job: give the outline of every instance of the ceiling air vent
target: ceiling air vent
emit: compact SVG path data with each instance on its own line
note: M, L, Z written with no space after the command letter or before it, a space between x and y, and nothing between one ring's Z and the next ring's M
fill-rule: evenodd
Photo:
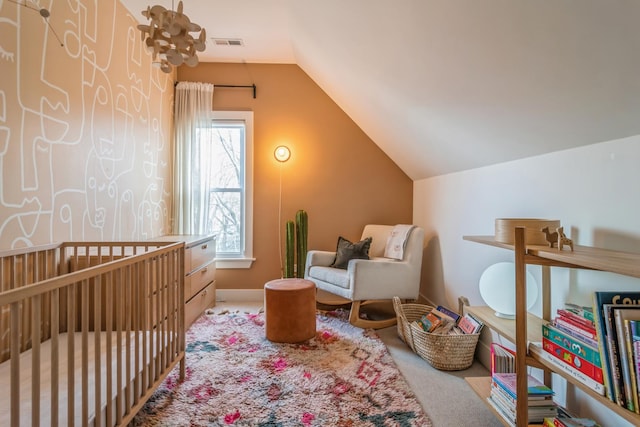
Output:
M213 40L216 46L244 46L244 43L242 39L232 38L214 38L211 40Z

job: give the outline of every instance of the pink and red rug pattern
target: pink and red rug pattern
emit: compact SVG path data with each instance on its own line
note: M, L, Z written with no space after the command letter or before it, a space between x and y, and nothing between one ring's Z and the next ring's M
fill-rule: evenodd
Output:
M385 346L374 331L355 328L344 320L332 315L318 314L316 337L302 344L279 344L268 341L264 335L264 316L251 314L202 315L187 332L186 353L187 372L185 382L178 382L177 368L171 373L134 420L135 426L233 426L278 427L300 426L371 427L396 426L400 427L431 426L430 421L399 371Z

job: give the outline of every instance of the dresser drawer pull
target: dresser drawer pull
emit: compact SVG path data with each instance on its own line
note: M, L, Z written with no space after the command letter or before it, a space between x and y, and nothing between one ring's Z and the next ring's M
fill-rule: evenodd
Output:
M208 269L208 267L206 267L201 270L201 274L203 274L207 273Z
M201 246L202 251L203 250L206 250L208 246L209 245L205 244Z

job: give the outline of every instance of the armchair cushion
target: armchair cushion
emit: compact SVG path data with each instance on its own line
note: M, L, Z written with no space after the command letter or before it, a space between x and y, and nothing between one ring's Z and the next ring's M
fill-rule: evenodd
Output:
M338 240L335 259L333 263L330 267L342 269L347 269L349 261L352 259L370 259L368 254L372 239L370 236L356 243L354 243L340 236Z

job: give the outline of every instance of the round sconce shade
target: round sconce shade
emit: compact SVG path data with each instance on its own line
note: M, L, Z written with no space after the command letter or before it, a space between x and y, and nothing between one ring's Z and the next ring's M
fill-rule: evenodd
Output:
M509 318L511 319L515 318L515 264L511 262L501 262L489 266L482 274L479 281L479 288L481 296L488 306L494 310L497 317ZM538 297L538 285L533 275L526 270L526 291L527 310L531 309L535 303Z
M274 156L277 161L281 162L285 162L290 159L291 154L289 148L285 146L278 146L274 151Z

